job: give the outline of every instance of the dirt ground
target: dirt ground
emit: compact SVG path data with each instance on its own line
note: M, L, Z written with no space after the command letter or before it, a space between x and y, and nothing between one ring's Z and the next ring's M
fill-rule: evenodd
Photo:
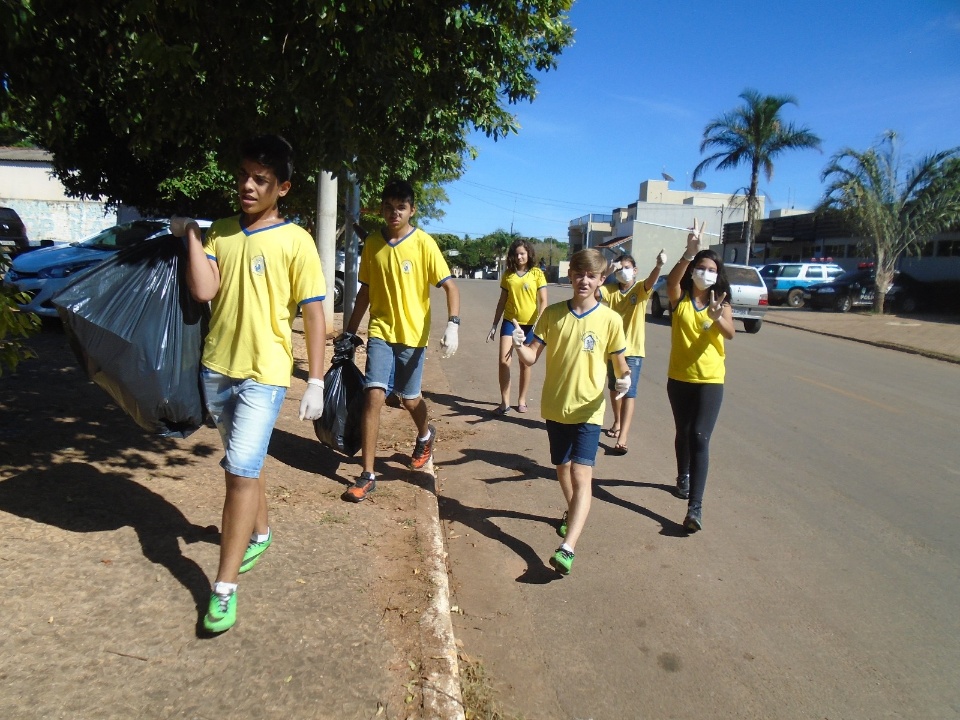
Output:
M223 490L220 440L215 430L204 427L181 441L150 436L134 424L105 392L85 378L58 323L50 323L30 342L39 356L0 378L0 598L5 630L0 640L0 718L351 717L421 718L420 686L425 666L418 623L432 591L422 572L421 524L429 482L405 469L414 436L407 414L400 410L384 410L378 469L387 471L371 499L356 506L339 497L359 471L359 456L348 459L320 445L310 423L298 421L297 412L306 377L302 332L298 321L295 334L299 367L275 429L265 469L275 543L256 569L240 579L238 626L214 640L197 631L216 569Z

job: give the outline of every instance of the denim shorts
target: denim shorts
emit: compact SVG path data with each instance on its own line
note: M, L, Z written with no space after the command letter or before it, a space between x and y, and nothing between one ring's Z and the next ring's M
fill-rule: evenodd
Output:
M515 324L510 320L504 319L502 322L500 332L500 336L512 336L513 332L515 328ZM525 343L530 343L533 338L533 324L520 324L520 327L524 330L525 336Z
M272 432L287 391L287 387L262 384L250 379L237 380L202 367L201 376L207 408L220 434L226 452L220 464L223 469L230 473L241 477L258 478L266 456Z
M625 359L630 371L630 376L631 380L630 387L624 397L631 399L636 398L639 379L640 378L643 356L626 356ZM608 390L615 390L616 375L613 362L609 359L607 364Z
M601 425L588 423L568 424L545 420L550 447L551 461L552 465L561 465L571 462L587 466L594 466L599 444Z
M379 338L369 338L367 344L367 354L364 389L377 388L394 393L405 399L414 399L420 396L424 353L424 348L416 348L400 344L391 344Z

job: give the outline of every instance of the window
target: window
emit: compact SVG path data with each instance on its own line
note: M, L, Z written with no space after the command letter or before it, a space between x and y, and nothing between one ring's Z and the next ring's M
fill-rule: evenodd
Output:
M954 240L950 241L942 240L938 243L937 256L944 257L960 257L960 240Z
M779 277L788 278L795 278L799 277L801 268L803 266L797 265L785 265Z
M808 266L806 270L806 279L821 281L824 277L823 268L818 266Z

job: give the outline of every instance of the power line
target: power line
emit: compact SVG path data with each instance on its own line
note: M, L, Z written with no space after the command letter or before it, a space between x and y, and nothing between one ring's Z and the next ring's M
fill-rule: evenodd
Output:
M543 204L547 204L559 206L565 206L591 209L595 212L599 212L594 208L601 207L607 207L607 204L595 203L586 203L578 201L571 201L559 200L520 193L515 191L502 189L467 180L460 180L457 182L503 194L518 197L542 201Z

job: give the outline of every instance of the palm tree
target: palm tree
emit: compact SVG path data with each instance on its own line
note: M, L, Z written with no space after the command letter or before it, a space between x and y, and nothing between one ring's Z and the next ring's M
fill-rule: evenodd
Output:
M892 280L897 260L905 251L918 249L919 243L933 235L950 229L960 222L960 146L924 157L904 173L895 132L888 130L874 146L863 152L847 148L836 153L821 174L821 180L828 182L819 210L833 209L841 211L860 238L870 246L876 269L874 303L875 312L882 313L885 294Z
M747 196L746 264L750 263L754 226L759 220L759 175L762 168L768 182L772 179L774 170L773 160L785 150L796 149L820 149L821 139L807 128L784 122L780 116L781 109L788 104L797 105L796 99L789 95L762 95L754 89L746 89L738 96L745 101L743 105L716 118L705 127L700 148L700 153L717 148L717 152L701 161L694 170L693 179L697 180L706 169L714 165L718 171L749 164L751 172Z

